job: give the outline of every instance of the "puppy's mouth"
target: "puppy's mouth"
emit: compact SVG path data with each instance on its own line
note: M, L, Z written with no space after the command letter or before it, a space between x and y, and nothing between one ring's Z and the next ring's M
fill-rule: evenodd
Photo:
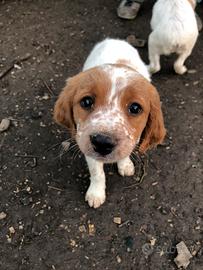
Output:
M102 155L98 153L93 150L86 155L96 160L101 161L105 163L111 163L116 162L116 159L114 154L112 153L106 155Z

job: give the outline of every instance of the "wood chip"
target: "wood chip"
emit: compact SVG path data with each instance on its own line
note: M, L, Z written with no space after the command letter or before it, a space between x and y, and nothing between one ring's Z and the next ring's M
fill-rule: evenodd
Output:
M121 217L115 217L114 216L113 221L115 224L119 224L120 226L121 222Z
M10 120L7 118L4 119L3 118L0 124L0 132L6 131L9 127L10 125Z
M96 232L94 224L90 224L89 222L88 227L88 231L89 235L94 236L95 234L95 230Z
M15 232L15 230L13 226L9 227L9 230L10 234L14 234Z
M197 72L197 70L193 69L191 69L187 71L189 74L193 74Z
M187 247L183 241L182 241L176 245L177 250L178 254L176 258L175 257L174 261L178 268L184 267L182 268L186 269L187 268L190 262L190 258L192 258L192 256L190 252Z

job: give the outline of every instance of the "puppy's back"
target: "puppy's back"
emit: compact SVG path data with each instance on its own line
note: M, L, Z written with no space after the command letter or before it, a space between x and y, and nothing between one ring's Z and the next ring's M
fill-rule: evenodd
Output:
M93 67L102 65L107 64L117 64L121 62L125 62L126 64L134 69L135 69L141 74L148 80L150 81L150 77L149 73L145 64L141 59L137 50L124 40L106 38L104 41L98 43L92 50L85 63L82 70L86 70Z
M162 31L165 33L172 30L182 32L190 33L194 31L194 27L197 27L197 23L196 20L192 6L188 0L158 0L155 4L153 8L153 12L151 22L151 26L152 30L158 29L162 28Z

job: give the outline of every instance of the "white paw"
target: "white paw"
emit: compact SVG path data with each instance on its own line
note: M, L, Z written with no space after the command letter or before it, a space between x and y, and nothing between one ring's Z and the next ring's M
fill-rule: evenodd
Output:
M118 171L121 176L130 176L134 175L135 171L134 165L132 161L128 158L127 158L123 160L118 162Z
M175 72L180 75L184 74L187 70L186 66L182 65L184 66L180 66L174 65Z
M105 201L106 197L105 192L105 188L101 187L97 185L90 185L86 193L85 200L88 201L89 206L92 207L97 208L101 206Z

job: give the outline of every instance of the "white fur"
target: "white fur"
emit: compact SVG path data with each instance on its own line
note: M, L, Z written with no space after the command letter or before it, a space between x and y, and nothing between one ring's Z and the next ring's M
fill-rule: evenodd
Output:
M191 53L194 46L196 42L198 35L198 31L197 24L194 11L191 5L188 0L158 0L155 4L153 8L151 23L152 32L149 37L148 44L150 65L148 70L152 73L158 72L161 69L160 64L160 55L168 55L172 53L178 54L178 57L174 64L174 68L176 73L181 74L185 73L187 69L184 65L185 61Z
M120 59L125 60L130 63L129 64L130 68L131 67L148 80L150 81L150 76L146 66L141 59L139 55L137 50L125 41L116 39L105 39L105 40L96 44L92 51L88 57L84 65L83 70L86 70L94 67L99 66L106 64L116 64Z
M105 180L105 176L103 168L103 163L99 161L97 161L91 158L86 156L86 160L89 168L90 174L90 185L86 193L86 195L85 200L88 201L89 206L92 207L97 208L102 204L104 203L106 197L105 194L105 187L106 189Z
M122 124L123 119L120 114L116 105L116 101L114 97L116 93L115 90L119 91L115 84L116 84L117 78L122 78L121 85L122 83L122 88L128 83L128 79L132 76L142 76L150 81L150 75L146 66L141 59L136 49L124 41L112 39L106 39L95 46L84 64L83 71L94 67L98 66L102 67L104 71L108 74L112 82L112 88L110 92L109 99L109 103L107 106L106 111L103 111L101 115L97 120L100 124L104 121L108 121L111 128L118 122ZM96 160L86 156L86 158L90 173L90 185L88 189L85 197L88 202L89 206L96 208L103 204L105 200L105 176L103 168L103 162ZM132 162L128 156L122 160L118 161L118 167L119 173L123 176L129 176L134 174L134 166ZM112 64L117 64L120 60L124 60L129 63L128 66L132 69L121 67L112 67ZM129 136L127 130L125 130L126 136Z
M134 174L135 170L133 162L131 161L129 157L127 157L117 162L118 170L120 175L123 176L132 176Z

